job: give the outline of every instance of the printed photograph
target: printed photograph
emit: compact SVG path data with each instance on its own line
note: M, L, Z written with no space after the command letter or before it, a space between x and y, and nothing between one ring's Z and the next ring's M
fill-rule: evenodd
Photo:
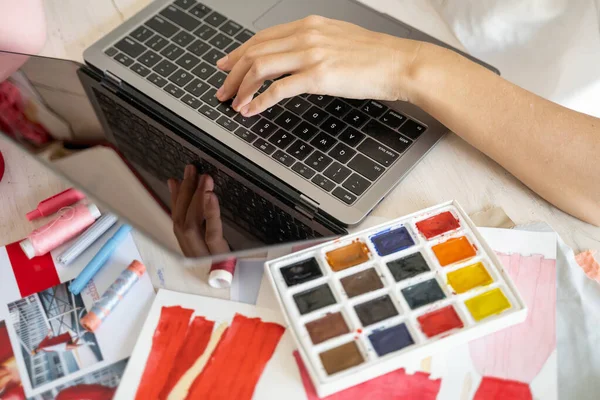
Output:
M81 295L72 295L67 288L70 282L66 282L9 304L10 322L13 326L18 338L18 344L15 342L15 352L18 345L24 360L26 371L33 389L52 382L80 370L91 366L103 360L102 354L94 334L86 331L80 324L80 319L87 313Z
M128 359L125 359L118 362L87 374L82 377L75 379L64 385L60 385L42 394L29 399L30 400L69 400L76 399L99 400L108 400L112 399L120 382L126 367Z
M17 364L10 341L5 321L0 321L0 399L24 399L25 397Z

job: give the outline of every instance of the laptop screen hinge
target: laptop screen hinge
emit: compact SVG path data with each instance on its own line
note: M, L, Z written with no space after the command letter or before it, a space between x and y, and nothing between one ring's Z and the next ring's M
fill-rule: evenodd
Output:
M316 202L303 194L300 194L300 199L302 203L302 206L297 205L296 208L299 211L311 218L313 218L318 211L319 209L319 203Z
M104 79L102 80L102 84L114 93L117 93L121 85L121 79L116 76L109 71L108 70L104 72Z

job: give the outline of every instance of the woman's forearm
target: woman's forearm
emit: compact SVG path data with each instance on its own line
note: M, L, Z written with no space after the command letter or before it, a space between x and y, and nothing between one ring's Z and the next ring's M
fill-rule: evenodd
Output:
M496 161L528 186L554 205L579 218L600 226L600 120L596 118L567 109L531 93L501 78L484 68L453 52L434 45L422 44L414 60L404 84L408 100L426 111L468 142Z

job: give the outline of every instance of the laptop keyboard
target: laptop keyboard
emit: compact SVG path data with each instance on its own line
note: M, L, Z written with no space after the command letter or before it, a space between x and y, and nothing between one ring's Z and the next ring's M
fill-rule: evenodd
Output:
M200 173L208 173L213 177L215 184L214 191L220 202L221 214L257 237L266 244L273 244L322 237L323 235L238 181L165 134L147 123L116 102L94 89L96 97L117 142L119 149L127 159L143 167L155 176L165 182L170 178L182 179L184 169L187 164L195 164Z
M221 86L227 75L216 68L216 61L235 49L255 34L196 0L176 0L105 51L106 54L209 119L214 121L240 139L273 158L302 177L346 204L352 204L399 159L426 129L424 125L373 100L343 99L320 95L304 95L295 97L273 106L258 116L247 118L231 109L231 101L220 103L215 96L216 90ZM259 90L261 94L272 82L266 81Z

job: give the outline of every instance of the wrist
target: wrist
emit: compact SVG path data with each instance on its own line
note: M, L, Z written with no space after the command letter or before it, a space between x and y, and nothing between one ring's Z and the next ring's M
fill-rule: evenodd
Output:
M400 39L396 49L397 53L394 62L397 68L395 85L397 96L397 100L406 101L423 109L426 101L426 95L432 91L435 86L432 82L439 78L439 74L435 71L439 71L440 60L443 56L445 49L427 42Z

